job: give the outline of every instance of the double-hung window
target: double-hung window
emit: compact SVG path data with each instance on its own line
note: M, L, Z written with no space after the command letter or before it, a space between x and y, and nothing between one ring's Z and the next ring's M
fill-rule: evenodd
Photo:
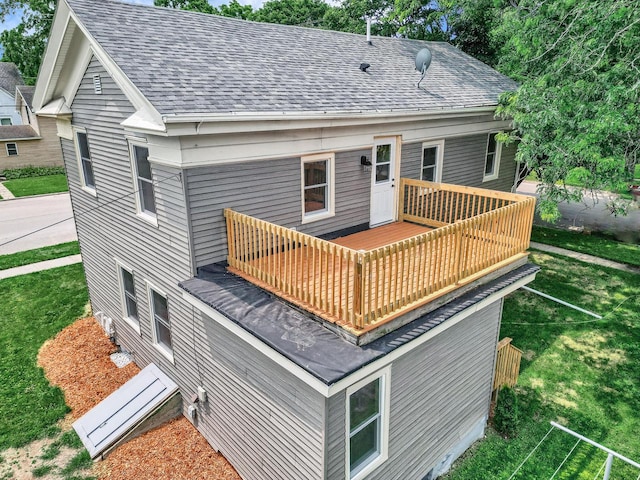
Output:
M335 158L333 154L325 154L321 155L315 155L302 158L301 166L302 182L302 222L305 223L329 217L334 215L334 202L335 196L334 189L335 179L334 170Z
M16 156L18 155L18 151L17 144L15 143L5 143L7 154L9 156Z
M81 183L83 188L91 193L95 194L95 183L93 163L90 152L87 133L84 129L76 128L75 131L76 151L78 158Z
M123 317L136 331L140 332L138 312L138 307L136 293L134 278L132 270L119 263L117 263L119 278L121 289L121 293L123 312Z
M171 325L169 315L167 299L166 295L161 292L149 284L149 289L150 309L151 313L154 338L154 343L163 354L173 361L173 352L171 332Z
M153 179L149 159L149 151L146 145L132 141L130 144L130 149L132 165L132 169L135 181L135 188L137 193L136 200L138 213L144 218L148 219L155 223L156 217L156 208Z
M488 135L483 181L487 181L497 179L499 174L499 169L502 146L502 143L495 139L496 131Z
M433 142L427 142L423 143L422 148L421 180L432 182L441 182L442 176L442 164L444 145L444 140Z
M376 374L375 378L368 378L347 389L347 432L348 436L347 449L347 467L350 479L357 479L365 476L387 459L388 452L389 398L389 377L390 371L388 367L383 372Z

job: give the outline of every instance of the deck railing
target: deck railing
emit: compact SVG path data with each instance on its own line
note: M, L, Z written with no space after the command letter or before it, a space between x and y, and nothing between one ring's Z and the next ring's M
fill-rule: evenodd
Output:
M535 200L531 197L449 185L402 179L398 219L435 228L422 234L369 251L358 251L225 209L229 250L228 263L232 270L292 302L332 322L363 332L473 280L519 257L528 248Z
M498 342L496 358L496 366L494 378L493 391L497 390L505 386L512 387L517 383L522 355L522 351L511 344L512 339L507 337Z

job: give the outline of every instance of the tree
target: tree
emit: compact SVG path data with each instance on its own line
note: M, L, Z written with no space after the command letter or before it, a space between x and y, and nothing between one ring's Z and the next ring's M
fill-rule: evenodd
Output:
M21 73L26 84L33 85L36 80L40 64L45 48L52 22L56 4L56 0L4 0L0 5L0 20L4 21L8 15L23 11L21 22L17 27L0 33L0 42L4 49L2 61L15 63Z
M236 0L232 0L227 4L220 5L217 10L218 14L226 17L237 18L247 20L253 19L254 13L253 9L251 5L242 5Z
M261 8L255 11L253 19L257 21L290 25L299 25L313 27L322 26L325 13L331 7L322 0L269 0L263 4Z
M640 146L640 2L636 0L572 0L549 2L534 0L511 1L494 33L507 39L500 53L499 70L520 82L518 91L502 96L499 114L512 118L514 130L509 137L520 141L517 158L535 172L542 183L540 209L543 219L552 220L558 217L557 202L564 200L581 200L584 191L567 188L564 181L571 172L579 172L586 189L621 189L630 182ZM617 205L612 205L612 213L618 213Z
M154 0L154 5L156 6L165 7L184 10L195 11L199 12L212 14L218 11L206 0Z
M451 31L452 43L466 53L491 66L495 66L498 60L498 50L500 42L490 33L498 27L501 17L501 13L506 6L506 0L459 0L457 4L457 8L451 18Z

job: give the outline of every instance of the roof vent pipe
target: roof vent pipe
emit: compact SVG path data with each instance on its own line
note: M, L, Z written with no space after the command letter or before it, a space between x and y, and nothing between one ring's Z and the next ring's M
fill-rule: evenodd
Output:
M371 36L371 19L369 18L366 19L367 23L366 31L367 41L368 45L372 45Z

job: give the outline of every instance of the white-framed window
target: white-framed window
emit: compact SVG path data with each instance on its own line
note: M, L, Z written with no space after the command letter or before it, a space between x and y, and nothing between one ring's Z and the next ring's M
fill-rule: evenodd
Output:
M148 282L147 283L148 292L154 344L162 354L163 354L173 363L173 351L171 331L171 322L170 324L167 296L163 292Z
M483 181L487 181L497 179L499 175L499 170L502 146L502 143L496 140L495 136L497 132L491 132L488 136L484 170Z
M134 188L136 191L136 205L139 216L157 226L157 221L155 195L151 167L149 160L149 150L147 144L142 140L137 140L129 139L129 145L133 177L134 179Z
M13 125L12 124L12 119L9 117L2 117L4 118L0 118L0 125L5 126Z
M117 272L120 290L123 314L123 319L128 323L140 334L140 328L138 310L138 303L135 286L133 270L116 260Z
M357 480L364 477L370 473L388 458L389 409L390 399L390 365L375 374L360 381L347 389L346 394L346 427L347 434L346 471L348 480Z
M308 223L335 215L335 155L332 153L302 157L301 162L302 206L302 223Z
M92 194L96 196L96 187L94 175L93 161L91 157L88 138L86 129L79 127L74 127L74 136L79 169L82 188Z
M444 146L444 140L424 142L422 146L421 180L438 183L442 181L442 170Z
M18 155L18 151L17 144L15 143L7 143L5 144L6 148L6 151L8 156L16 156Z

